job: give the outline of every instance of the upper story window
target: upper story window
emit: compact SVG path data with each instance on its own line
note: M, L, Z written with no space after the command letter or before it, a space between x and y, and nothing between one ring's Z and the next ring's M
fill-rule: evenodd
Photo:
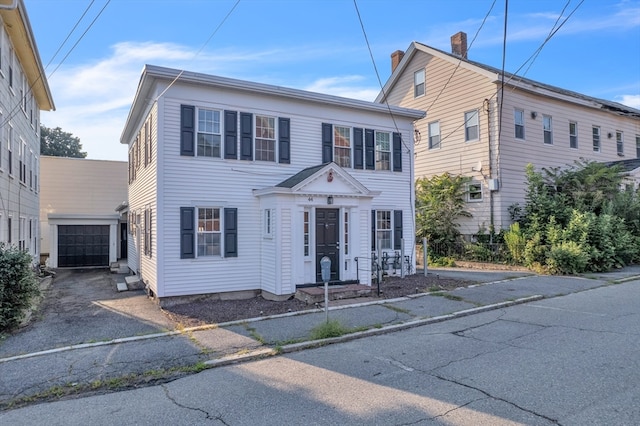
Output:
M636 158L640 158L640 135L636 135L635 137L636 143Z
M334 162L342 167L351 167L351 129L348 127L338 126L334 126L333 139L334 137Z
M479 136L479 126L478 109L473 111L467 112L464 114L465 124L465 141L471 141L478 140Z
M256 115L255 118L255 159L261 161L275 161L276 146L275 139L275 118L271 117Z
M414 97L419 97L424 95L425 93L425 71L426 70L422 69L417 71L414 74Z
M221 111L198 108L198 112L197 147L197 156L214 157L219 158L221 150L221 135L220 112Z
M600 146L600 127L596 126L592 126L592 130L593 152L600 152L601 147Z
M481 182L473 181L467 184L467 202L478 202L483 200L483 195L482 186Z
M569 134L570 148L577 149L578 147L577 123L575 122L569 122Z
M525 133L524 114L524 110L519 109L515 109L514 112L515 134L515 139L525 139Z
M549 145L553 144L552 122L552 118L551 116L543 115L543 127L544 143Z
M437 121L429 123L428 128L429 149L435 149L440 148L440 128L439 123L440 122Z
M8 171L9 175L13 175L13 128L10 124L8 127L8 139L7 143L8 149L8 153L7 157L8 163Z
M624 155L624 149L623 132L621 131L616 131L616 145L617 153L620 157Z
M375 155L375 170L390 170L391 160L391 153L390 132L381 132L375 131L375 142L376 146Z

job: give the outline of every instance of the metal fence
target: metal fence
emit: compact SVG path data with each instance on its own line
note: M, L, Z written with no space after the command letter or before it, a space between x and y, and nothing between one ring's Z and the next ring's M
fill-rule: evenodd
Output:
M457 260L466 261L486 262L497 263L508 262L510 259L509 251L504 243L461 242L453 244L436 244L428 243L428 253L431 258L450 257ZM422 253L422 249L419 251Z

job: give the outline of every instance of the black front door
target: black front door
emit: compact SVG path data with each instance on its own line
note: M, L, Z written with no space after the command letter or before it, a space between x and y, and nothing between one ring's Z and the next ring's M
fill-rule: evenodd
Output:
M315 228L316 246L316 282L322 282L320 261L324 256L328 256L331 261L331 281L337 281L340 279L338 266L339 256L339 225L338 221L339 213L339 209L316 209L316 224Z
M120 257L124 259L128 257L128 243L127 239L128 235L128 223L121 223L121 227L120 232L121 238L120 243L121 241L121 252Z

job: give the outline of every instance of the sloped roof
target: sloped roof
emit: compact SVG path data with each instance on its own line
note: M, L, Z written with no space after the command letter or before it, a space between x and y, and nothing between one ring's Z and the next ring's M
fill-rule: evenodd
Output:
M276 185L275 186L277 187L292 188L314 174L322 169L327 164L322 164L320 165L314 166L304 169L292 176Z
M623 171L628 172L638 169L640 169L640 157L635 159L629 159L621 160L606 162L604 164L609 167L614 166L620 166Z
M565 100L571 101L597 108L619 115L640 119L640 110L615 102L586 95L505 72L505 84L549 96L558 96ZM501 81L502 70L478 62L472 61L450 53L413 41L402 59L377 97L376 102L384 101L384 94L388 93L397 82L413 56L419 51L427 53L445 60L476 72L483 74L497 83Z

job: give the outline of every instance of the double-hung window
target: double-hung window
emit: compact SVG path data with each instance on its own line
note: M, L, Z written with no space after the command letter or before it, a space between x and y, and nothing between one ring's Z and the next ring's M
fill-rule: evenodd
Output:
M636 158L640 158L640 135L636 135L635 137L636 143Z
M334 162L342 167L349 168L351 167L351 129L348 127L334 126Z
M259 161L275 161L276 144L275 135L275 118L271 117L256 115L255 118L255 159Z
M197 215L198 220L197 225L197 257L216 256L221 256L221 229L220 208L197 208Z
M375 166L376 170L390 170L391 160L391 147L390 132L380 132L376 131L375 134L376 151L375 152Z
M524 114L524 110L520 109L515 109L514 112L515 134L515 138L523 140L525 139L525 129Z
M304 255L305 257L310 255L310 211L303 211L303 237Z
M483 200L482 184L477 181L472 181L467 184L467 202L478 202Z
M592 126L592 130L593 152L600 152L601 147L599 146L601 145L600 140L600 127L596 126Z
M577 123L575 122L569 122L569 136L570 148L577 149L578 147Z
M552 121L552 117L547 115L543 115L543 129L544 143L552 146L553 142Z
M387 210L376 210L376 226L375 231L376 242L375 247L379 250L391 249L392 226L391 211Z
M439 121L429 123L428 128L429 149L436 149L440 148L440 130Z
M620 157L624 155L624 147L623 132L621 131L616 131L616 145L617 153Z
M198 110L197 149L197 156L214 157L219 158L221 154L221 136L220 111L200 108Z
M425 71L426 70L422 69L417 71L414 74L414 97L419 97L424 95L425 93Z
M464 114L465 123L465 141L471 141L478 140L479 136L479 126L478 109L473 111L469 111Z

